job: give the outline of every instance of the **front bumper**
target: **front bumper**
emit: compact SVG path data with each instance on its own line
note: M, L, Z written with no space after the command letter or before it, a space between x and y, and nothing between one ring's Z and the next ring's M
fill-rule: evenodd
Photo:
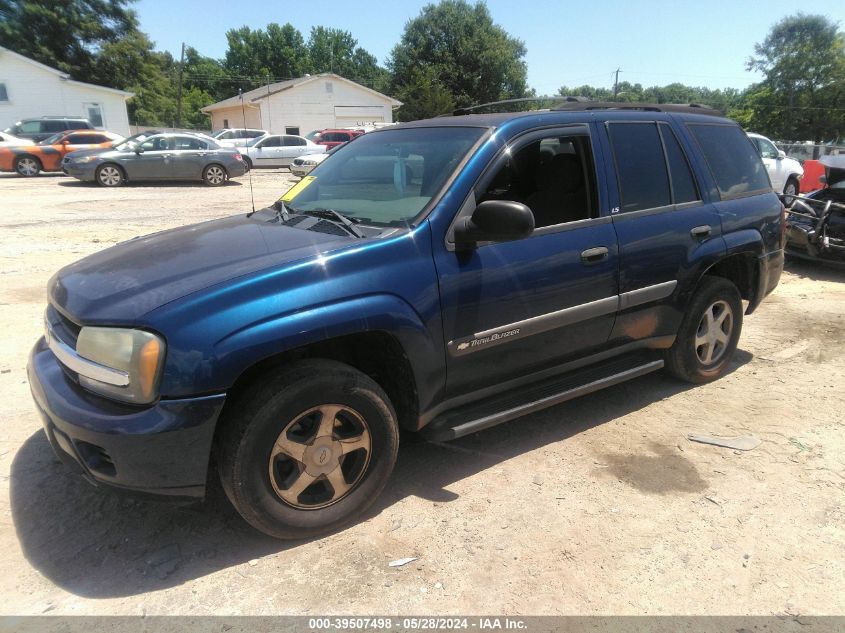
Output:
M70 163L62 162L62 172L68 175L83 181L95 181L95 176L96 168L98 165L91 163Z
M215 427L225 400L225 394L177 400L162 400L148 407L125 405L102 398L83 390L65 371L41 337L29 357L28 375L32 393L49 441L60 459L93 483L159 496L198 498L204 496L208 467Z

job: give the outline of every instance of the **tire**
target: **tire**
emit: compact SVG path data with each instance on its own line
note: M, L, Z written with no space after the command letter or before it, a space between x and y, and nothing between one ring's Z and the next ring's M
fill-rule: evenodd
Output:
M211 186L222 186L228 179L228 174L226 170L222 165L216 164L210 164L205 167L202 173L202 178L206 185Z
M100 186L109 187L114 187L121 186L125 181L125 177L121 168L117 165L108 163L98 167L95 173L95 180Z
M399 434L395 412L385 392L370 377L347 365L329 360L309 360L296 363L283 372L249 388L228 409L216 444L220 479L230 501L245 520L265 534L282 539L309 538L338 530L351 522L368 508L384 488L396 461ZM329 430L324 425L329 419L333 421Z
M253 164L250 158L246 156L243 156L244 164L245 162L248 171L253 169Z
M665 354L666 369L676 377L687 382L698 383L710 382L724 375L734 355L742 328L742 304L739 292L734 284L724 278L704 276L682 320L675 343Z
M43 168L41 161L36 157L29 155L24 155L16 158L14 162L14 168L18 175L25 177L33 177L38 175Z
M783 194L784 192L784 203L787 207L792 203L794 196L799 195L800 189L799 183L797 179L791 176L787 181L784 187Z

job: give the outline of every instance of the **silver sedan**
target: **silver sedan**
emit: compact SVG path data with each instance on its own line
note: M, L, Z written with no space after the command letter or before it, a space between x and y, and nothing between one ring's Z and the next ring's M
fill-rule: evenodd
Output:
M65 173L84 181L92 181L108 187L121 185L129 181L201 180L211 187L224 184L229 178L244 175L248 169L240 152L235 149L221 147L212 138L198 134L176 133L160 133L141 140L131 140L108 149L73 152L67 155L62 162L62 168Z

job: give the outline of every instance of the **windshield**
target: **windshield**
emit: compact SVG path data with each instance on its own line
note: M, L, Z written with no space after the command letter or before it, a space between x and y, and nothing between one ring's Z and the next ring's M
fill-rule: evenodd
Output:
M66 134L65 130L62 132L56 133L40 142L39 145L50 145L57 144Z
M145 132L143 133L139 133L126 138L118 144L113 145L113 149L120 150L132 150L136 146L147 138L157 133L157 132Z
M246 142L244 146L251 147L255 145L255 144L264 139L264 135L259 137L253 138Z
M319 130L312 130L312 131L305 135L305 138L313 142L315 142L317 138L321 135L321 131Z
M340 148L334 153L331 161L322 162L311 174L311 180L297 186L299 191L292 197L283 198L292 212L331 209L349 217L376 226L406 226L420 213L438 192L467 153L485 132L483 128L459 127L423 127L404 129L396 129L364 135Z

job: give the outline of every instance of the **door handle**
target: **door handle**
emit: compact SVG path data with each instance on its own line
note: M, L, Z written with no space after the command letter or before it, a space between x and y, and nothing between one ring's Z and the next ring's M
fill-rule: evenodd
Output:
M590 264L605 260L608 258L608 249L605 247L594 247L583 251L580 256L583 263Z
M704 239L710 236L712 231L712 227L708 225L701 225L691 229L690 234L694 239Z

